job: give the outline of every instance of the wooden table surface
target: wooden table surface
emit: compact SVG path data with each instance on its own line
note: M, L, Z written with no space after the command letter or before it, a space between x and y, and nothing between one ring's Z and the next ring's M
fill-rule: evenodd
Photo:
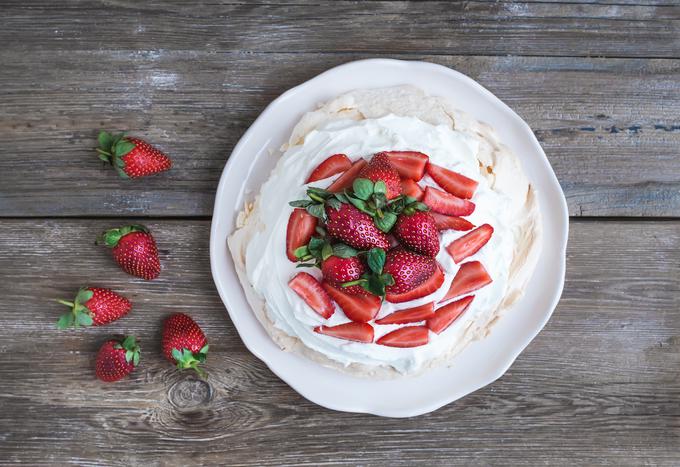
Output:
M676 1L502 2L178 2L5 0L0 11L0 383L0 464L159 465L218 464L243 465L333 464L388 465L492 464L505 465L680 465L680 7ZM214 193L223 166L235 143L269 101L288 89L335 65L370 56L437 62L473 77L516 110L534 129L563 187L571 216L567 277L563 297L548 325L500 380L432 414L402 420L328 411L301 398L244 348L215 290L209 269L208 240ZM121 180L95 157L92 149L99 128L125 130L151 140L174 158L172 172L142 180ZM133 221L147 223L159 243L163 272L158 280L148 283L124 274L92 240L101 230ZM71 296L81 284L99 284L124 292L136 305L130 316L106 327L58 333L53 324L61 311L53 299ZM159 325L164 317L175 311L188 311L202 324L210 339L209 378L204 382L172 368L159 354ZM93 360L99 344L115 333L134 333L143 341L143 365L125 382L106 386L93 377Z

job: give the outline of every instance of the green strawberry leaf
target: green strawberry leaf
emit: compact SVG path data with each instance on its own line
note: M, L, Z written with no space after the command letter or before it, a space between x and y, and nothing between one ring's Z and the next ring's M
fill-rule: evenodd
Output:
M121 157L127 154L135 148L135 144L129 141L125 140L119 140L115 145L114 153L116 157Z
M312 202L314 201L308 200L297 200L289 202L289 205L296 208L305 208L315 203Z
M367 283L365 289L373 294L381 297L385 295L385 285L381 280L380 276L376 275L369 275Z
M203 354L207 354L209 349L209 344L207 344L199 350L199 353Z
M385 183L383 180L379 180L375 183L374 188L374 192L375 194L379 194L386 195L387 193L387 188Z
M98 156L99 159L103 161L109 163L107 162L111 162L110 161L109 157L103 154L99 153Z
M353 188L354 196L364 201L368 200L374 191L374 185L372 181L367 179L359 178L353 181Z
M132 361L134 356L134 352L131 350L127 350L125 353L125 358L128 363Z
M377 227L382 231L386 233L390 231L395 224L397 220L397 215L390 212L384 212L382 217L378 217L374 218L374 222Z
M325 221L326 219L326 213L323 204L313 204L306 207L307 212L313 216Z
M75 318L73 313L69 312L69 313L64 314L58 319L57 324L57 328L61 330L63 330L73 326L74 324Z
M333 255L333 249L330 243L326 242L323 247L321 251L321 256L322 260L326 260L327 259L331 256Z
M316 263L301 263L297 265L296 264L296 268L314 267L316 266Z
M100 148L104 150L109 151L114 140L113 136L109 133L105 131L100 131L98 135L98 141Z
M349 197L351 204L361 211L366 213L370 215L374 215L374 211L370 209L369 205L364 201L360 199L353 197Z
M93 320L89 313L76 313L75 318L75 322L76 326L90 326L93 324Z
M173 348L171 353L173 358L177 361L179 362L182 358L182 352L175 348Z
M127 174L121 167L115 166L114 167L116 171L120 177L126 179L130 178Z
M330 206L335 209L338 210L341 208L342 204L338 199L334 198L330 198L327 202L329 206Z
M335 199L336 199L343 203L349 204L349 201L347 195L343 193L336 193L335 195Z
M368 251L367 258L367 262L369 267L374 273L378 274L382 273L386 257L386 254L384 250L380 248L373 248Z
M138 352L134 352L133 357L133 366L138 366L140 359L140 353Z
M83 288L79 290L75 299L75 303L78 304L83 304L90 300L93 297L94 293L93 291L86 288Z
M339 243L332 246L333 251L333 255L342 258L347 258L356 256L359 252L357 250L343 243Z
M295 257L299 259L304 257L309 256L310 252L308 247L309 246L305 245L294 250L294 253Z

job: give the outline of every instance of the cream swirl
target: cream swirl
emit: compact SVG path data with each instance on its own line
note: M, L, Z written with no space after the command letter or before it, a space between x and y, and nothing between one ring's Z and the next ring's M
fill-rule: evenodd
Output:
M301 145L293 146L286 151L263 186L251 216L256 226L246 248L245 261L247 276L255 291L264 298L268 315L276 327L291 336L299 339L308 347L344 365L356 363L372 366L390 366L402 373L411 373L419 370L425 362L445 353L462 342L466 329L479 320L486 322L500 304L507 291L509 270L513 258L512 199L491 189L486 179L481 176L478 158L479 142L474 137L442 125L435 126L415 118L389 115L378 119L332 121L308 134ZM458 172L479 182L479 186L472 200L476 205L475 212L467 218L477 226L487 222L494 227L494 234L485 247L467 260L480 260L494 281L475 293L475 299L463 315L441 334L430 333L430 342L424 346L412 348L396 348L352 342L315 333L312 328L320 324L335 325L349 321L338 307L331 319L323 319L286 285L299 270L287 258L285 253L286 225L292 209L287 202L304 198L307 185L301 184L310 171L331 154L344 153L353 160L387 150L411 150L426 153L433 163ZM459 267L446 252L445 246L465 233L449 230L441 234L441 248L436 258L445 273L445 282L439 290L429 296L399 304L383 303L378 319L398 310L442 299ZM401 326L397 325L374 325L376 339ZM323 188L331 184L335 177L311 184ZM419 183L436 186L427 176ZM320 279L320 271L308 268L310 273Z

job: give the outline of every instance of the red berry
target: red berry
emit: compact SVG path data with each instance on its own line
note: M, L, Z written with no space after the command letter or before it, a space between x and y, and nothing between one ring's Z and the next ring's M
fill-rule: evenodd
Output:
M440 302L444 302L455 297L469 293L479 289L491 283L492 280L485 268L479 261L470 261L461 265L453 280L447 293Z
M424 196L424 191L414 180L410 179L403 179L401 182L402 194L413 198L421 202Z
M376 153L368 164L359 173L358 178L363 178L368 179L375 183L380 180L384 182L387 188L386 197L392 199L400 195L401 191L401 181L399 175L394 167L393 167L385 153Z
M103 131L99 135L99 142L100 146L97 150L101 159L111 163L120 175L125 178L135 178L158 173L170 169L172 165L171 160L163 153L143 140L132 137L127 137L122 134L115 136Z
M380 319L375 321L376 324L384 325L391 324L403 324L417 322L429 319L434 316L434 303L430 302L422 305L407 309L397 311Z
M315 231L317 224L317 218L308 213L305 209L297 208L292 211L287 224L286 245L286 252L287 256L290 261L297 262L298 260L294 253L297 248L308 244Z
M341 287L344 283L359 280L364 273L366 269L362 261L357 257L342 258L335 256L331 256L322 262L321 268L324 279L324 281L335 287L342 289L346 293L352 295L364 295L369 293L364 288L359 285L355 285L347 287Z
M386 346L404 348L418 347L427 344L429 341L429 329L424 326L409 326L397 329L379 338L376 342L377 344Z
M346 171L335 180L327 189L328 191L336 193L337 192L341 192L346 189L352 187L353 182L357 177L359 173L367 164L366 160L359 159Z
M401 177L418 181L422 179L429 160L428 156L422 153L413 151L390 151L385 153Z
M415 252L428 256L436 256L440 249L439 233L434 219L429 212L417 211L412 214L403 214L399 216L394 228L393 233L402 245Z
M73 302L58 300L59 302L71 308L71 311L61 316L57 324L59 329L65 329L72 326L76 327L81 326L97 326L109 323L118 319L126 315L131 309L131 304L129 300L122 296L108 289L102 288L81 288L75 298Z
M483 224L483 225L471 231L455 240L446 247L447 251L454 260L455 263L459 263L470 256L474 255L478 251L489 241L494 231L493 227L488 224Z
M182 313L177 313L168 317L164 322L162 336L162 351L165 357L170 361L176 364L179 369L191 368L197 371L201 376L205 374L199 367L206 359L208 351L208 343L204 333L195 321L187 315Z
M288 282L289 287L294 291L317 313L326 319L331 317L335 310L331 299L319 282L312 276L305 272L301 272Z
M439 231L453 229L451 230L465 231L470 230L474 228L474 224L463 218L454 216L448 216L440 213L430 212L435 221L435 225Z
M139 225L132 225L106 231L99 237L98 242L101 242L112 249L112 254L114 259L126 273L133 275L149 280L156 278L160 273L160 262L157 247L154 238L146 227Z
M343 339L365 343L373 343L374 331L372 326L366 323L351 322L334 326L319 326L314 328L314 331L321 334Z
M121 379L132 372L139 362L140 351L139 347L136 343L134 337L129 336L122 340L113 339L106 342L99 349L96 359L95 369L96 375L100 380L108 382L113 382Z
M427 205L432 211L451 216L466 216L472 214L475 208L475 204L468 200L460 198L432 187L429 186L425 188L425 194L422 202Z
M334 287L324 282L323 287L328 294L338 305L349 319L356 322L367 322L375 318L381 306L381 301L379 297L371 294L363 295L351 295L346 293L342 290Z
M329 235L359 250L367 250L374 247L385 249L389 247L389 241L385 233L379 230L375 225L372 218L367 214L360 211L352 205L343 203L338 210L327 205L326 210L327 215L326 228Z
M391 274L394 280L394 284L386 287L387 294L401 294L413 290L428 280L438 269L438 265L434 258L422 255L405 250L401 248L397 248L388 252L382 272Z
M309 183L324 179L348 170L352 167L352 163L348 157L344 154L335 154L326 159L314 169L305 183Z
M440 288L444 281L445 277L439 266L438 266L434 274L419 286L407 292L399 294L391 293L387 293L386 297L386 301L393 303L402 303L417 299L431 294Z
M471 199L478 185L478 182L463 175L445 168L429 163L426 170L428 174L434 181L446 191L460 198Z
M446 329L467 309L474 298L474 296L468 296L461 299L443 306L436 310L435 314L427 320L427 325L429 329L437 334L441 333Z

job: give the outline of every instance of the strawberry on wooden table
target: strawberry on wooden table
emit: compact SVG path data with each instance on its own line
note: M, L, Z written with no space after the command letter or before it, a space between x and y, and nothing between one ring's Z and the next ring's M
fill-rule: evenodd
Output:
M300 272L289 281L288 285L294 291L317 313L321 316L327 319L331 317L336 310L329 295L315 278L306 272Z
M345 172L352 167L352 161L344 154L334 154L326 159L314 169L305 183L309 183L324 179L340 173Z
M449 244L446 249L453 259L455 263L459 263L470 256L474 255L478 251L489 241L494 231L493 227L488 224L484 224L460 237Z
M427 320L427 325L429 329L437 334L441 333L451 325L470 305L474 298L474 296L468 296L461 299L443 306L436 310L433 316Z
M367 165L359 172L358 177L370 180L374 183L381 181L385 183L386 187L386 195L387 199L392 199L400 195L401 191L401 181L398 173L390 161L385 153L376 153L371 159Z
M130 225L105 231L99 236L96 243L103 244L112 249L112 256L122 269L129 274L148 280L157 278L161 270L157 247L154 239L147 227L140 225Z
M421 346L427 344L429 341L429 329L425 326L410 326L397 329L379 338L376 342L377 344L386 346L402 348L408 348Z
M447 192L452 194L460 198L471 199L478 186L478 182L463 175L435 164L429 163L426 170L428 175L441 187Z
M187 315L182 313L177 313L168 317L164 322L162 336L162 351L165 357L170 361L176 364L178 369L194 369L201 376L205 376L205 372L198 366L205 362L209 348L207 340L204 333L195 321Z
M491 283L492 279L480 261L470 261L461 265L452 282L448 291L440 303L461 295L467 294L483 287Z
M382 153L387 156L389 160L402 178L411 179L415 181L420 181L423 177L429 160L428 156L420 152L412 151L389 151Z
M434 316L434 303L430 302L419 306L394 312L382 318L375 321L376 324L384 325L391 324L403 324L417 322L429 319Z
M474 224L463 218L455 216L449 216L431 211L430 213L434 219L436 227L439 231L446 230L452 230L465 231L470 230L474 228Z
M126 136L122 133L115 136L102 130L98 137L99 146L97 150L99 158L111 164L122 178L136 178L154 174L171 169L172 161L162 152L140 139Z
M381 301L379 297L371 294L359 295L351 295L338 288L334 287L326 283L322 283L323 287L328 294L338 305L349 319L356 322L367 322L375 318L381 306Z
M315 231L317 224L317 218L308 213L305 209L297 208L290 215L287 226L286 243L286 252L287 256L290 261L297 262L298 259L294 251L303 246L308 244Z
M475 204L466 199L463 199L448 193L429 186L425 188L425 193L423 199L423 203L427 205L432 211L451 216L466 216L472 214L475 208Z
M351 322L333 326L327 326L323 325L314 328L314 331L320 334L342 339L365 343L372 343L374 338L374 328L369 324L361 322Z
M69 327L90 326L97 326L106 324L116 320L126 315L131 309L131 304L128 299L108 289L104 288L83 287L78 292L73 301L57 300L61 304L68 306L71 310L59 318L56 326L60 329L65 329Z
M140 349L133 336L127 336L123 340L113 339L105 342L100 348L96 357L95 370L96 376L101 380L107 382L112 382L117 381L130 374L139 363L140 357Z

